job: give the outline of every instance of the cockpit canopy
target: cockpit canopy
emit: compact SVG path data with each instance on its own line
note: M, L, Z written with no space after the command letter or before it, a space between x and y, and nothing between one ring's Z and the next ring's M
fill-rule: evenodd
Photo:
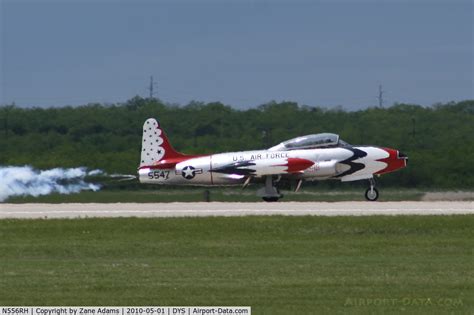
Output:
M275 146L268 149L268 150L273 151L280 151L293 150L306 149L325 148L340 147L349 145L344 141L339 139L339 135L331 133L318 133L320 134L315 134L303 136L291 139L283 142Z

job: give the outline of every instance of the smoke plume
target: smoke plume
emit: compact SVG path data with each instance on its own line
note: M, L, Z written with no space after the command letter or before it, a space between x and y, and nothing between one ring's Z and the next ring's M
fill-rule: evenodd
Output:
M96 176L104 174L102 171L98 170L87 171L85 167L63 169L65 168L56 168L48 170L36 170L29 166L15 167L17 166L10 166L4 167L0 166L0 202L1 202L12 196L27 196L25 195L36 196L45 195L53 193L67 194L79 192L83 190L89 190L96 191L100 189L100 185L86 182L85 179L88 176Z

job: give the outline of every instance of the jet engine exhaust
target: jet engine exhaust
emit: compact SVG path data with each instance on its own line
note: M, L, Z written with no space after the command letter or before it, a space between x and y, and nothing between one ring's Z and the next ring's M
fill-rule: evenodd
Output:
M103 187L99 182L105 177L120 181L127 180L132 180L137 178L133 175L114 174L110 175L101 170L89 170L85 167L67 168L55 168L47 170L39 170L29 166L0 166L0 203L14 196L35 196L46 195L54 193L67 194L77 193L85 190L98 191Z

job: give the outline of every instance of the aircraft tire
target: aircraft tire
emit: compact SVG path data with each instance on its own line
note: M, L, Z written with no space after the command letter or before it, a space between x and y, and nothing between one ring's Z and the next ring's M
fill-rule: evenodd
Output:
M262 197L263 200L267 202L277 202L279 199L279 197Z
M371 201L376 201L378 199L379 195L379 193L377 189L375 187L371 192L371 188L368 188L365 193L365 196L366 200Z

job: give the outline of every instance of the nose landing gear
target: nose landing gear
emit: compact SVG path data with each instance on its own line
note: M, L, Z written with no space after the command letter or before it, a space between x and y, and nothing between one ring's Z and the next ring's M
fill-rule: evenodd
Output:
M371 201L375 201L377 200L379 196L379 192L378 191L375 187L375 181L372 177L370 180L369 178L370 187L366 190L365 195L366 200Z

